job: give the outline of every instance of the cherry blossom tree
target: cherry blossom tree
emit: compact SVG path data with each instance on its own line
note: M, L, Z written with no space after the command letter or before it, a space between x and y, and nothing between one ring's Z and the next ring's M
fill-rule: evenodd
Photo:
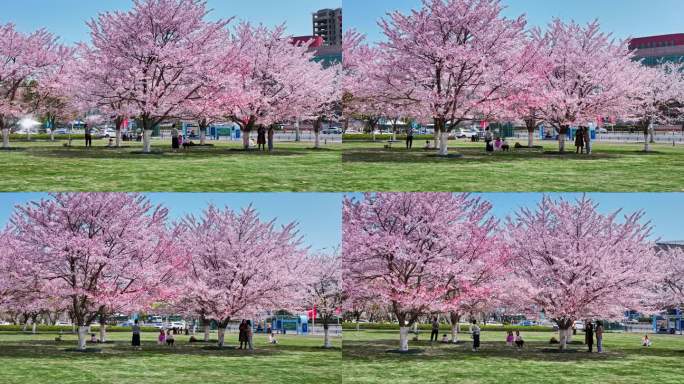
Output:
M682 104L684 100L684 63L676 63L668 62L655 67L641 66L636 68L636 73L631 77L632 85L631 99L632 105L630 116L636 119L644 134L644 151L649 152L654 133L654 124L672 122L681 116Z
M275 308L290 308L301 295L301 282L304 278L306 250L301 247L295 223L291 223L277 229L274 221L265 222L261 220L257 211L250 207L239 212L209 206L199 219L189 215L180 224L183 242L188 248L187 264L189 272L185 282L183 303L193 312L208 320L215 320L219 325L218 347L224 346L225 327L237 316L249 316Z
M374 65L369 66L370 76L378 80L380 98L395 98L414 103L422 112L418 116L432 116L440 142L439 151L441 155L448 155L448 132L462 122L470 120L482 109L502 109L513 95L509 88L517 89L519 84L534 67L535 60L524 59L535 50L529 49L525 31L526 22L523 17L511 20L501 16L502 7L498 0L423 0L422 8L407 14L393 12L380 22L386 41L379 43L381 54Z
M243 133L243 142L245 149L249 149L249 134L258 125L269 125L285 120L293 120L305 112L316 114L320 108L324 108L332 99L339 100L335 87L335 68L327 69L314 60L314 54L309 48L311 42L305 44L293 43L289 37L285 36L285 29L283 25L270 29L263 26L253 26L248 23L242 23L235 30L232 44L238 48L238 54L247 64L247 70L241 75L239 91L245 98L233 108L231 115L232 120L239 125Z
M329 325L337 314L341 309L343 296L342 289L342 272L341 259L337 254L327 255L323 254L319 255L311 256L308 261L307 283L305 289L305 297L303 302L307 308L314 308L318 320L322 323L324 330L324 348L331 348L332 346L329 335Z
M496 222L484 218L490 206L466 195L454 195L447 193L379 193L365 195L362 200L345 199L343 211L343 241L342 260L345 285L345 296L349 301L358 298L372 298L377 303L387 306L400 323L400 351L408 351L408 330L422 315L445 310L459 311L459 300L465 297L482 295L488 291L479 279L489 273L484 271L494 267L485 267L490 253L496 260L499 248L490 237ZM481 240L485 240L485 244L477 244Z
M168 234L165 225L167 209L152 206L145 197L134 194L99 193L78 193L74 194L55 194L49 198L17 207L11 217L8 231L16 243L14 255L22 277L38 276L42 296L66 303L66 308L79 328L79 349L85 349L88 326L101 314L121 309L142 310L154 301L170 297L176 292L172 285L177 270L181 266L174 243Z
M657 296L659 297L660 307L666 309L684 306L684 249L677 247L670 247L661 251L659 255L662 265L662 269L664 273L663 278L663 283L657 287Z
M513 270L518 280L518 302L529 311L542 311L546 317L558 323L560 338L560 349L564 350L574 321L589 318L620 318L626 310L642 310L648 307L653 286L660 278L654 245L649 239L651 228L649 223L642 223L643 213L639 212L626 215L620 220L618 211L606 215L599 212L596 204L585 196L573 203L563 200L555 201L545 196L535 209L522 208L513 218L509 218L506 233L513 259Z
M68 55L67 48L59 44L55 36L42 29L30 34L18 32L13 24L0 25L0 127L3 137L3 149L9 149L9 137L11 125L23 115L31 111L25 102L28 87L33 81L45 87L49 87L53 85L49 76L53 74L55 65L60 63L64 56Z
M558 131L559 152L565 151L565 139L570 126L574 124L587 124L595 120L596 116L623 115L627 113L629 105L629 95L632 87L634 67L640 65L632 60L633 55L627 48L627 44L613 40L610 34L602 32L597 21L582 26L573 22L567 24L556 18L543 33L540 29L533 29L533 39L538 44L544 45L540 59L546 61L547 71L536 91L544 95L545 101L538 111L545 121Z
M119 78L113 83L114 91L111 95L121 95L140 121L144 131L144 152L151 152L150 136L153 129L170 117L180 116L188 102L199 97L198 93L206 84L203 80L212 77L205 74L225 69L227 63L222 64L214 60L217 48L227 42L222 38L229 20L221 20L210 22L205 20L208 12L205 0L133 0L133 10L126 12L104 12L88 23L91 39L90 65L102 65L107 72L116 74Z

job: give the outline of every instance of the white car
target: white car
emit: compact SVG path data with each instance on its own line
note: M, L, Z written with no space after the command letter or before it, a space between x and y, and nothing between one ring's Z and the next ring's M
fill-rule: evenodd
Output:
M585 326L584 321L580 320L576 321L575 320L574 325L575 329L580 330L584 330Z
M115 138L116 136L116 130L109 128L108 128L104 130L103 131L102 133L105 138Z
M72 324L72 323L65 321L58 321L54 324L57 326L71 326Z
M0 326L7 325L11 325L11 323L6 321L0 320Z

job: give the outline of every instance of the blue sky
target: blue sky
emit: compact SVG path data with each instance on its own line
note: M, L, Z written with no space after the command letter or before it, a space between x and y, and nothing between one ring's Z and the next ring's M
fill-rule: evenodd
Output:
M653 238L668 241L684 240L684 228L681 224L681 212L684 212L684 193L586 193L590 198L600 204L599 211L605 213L611 213L619 209L624 213L630 213L641 210L645 212L644 220L650 221L654 227L652 232ZM508 216L512 215L522 207L528 207L532 208L537 205L544 194L538 193L474 193L473 196L479 196L491 202L493 206L492 214L503 220ZM548 193L547 195L555 199L562 198L573 201L582 196L582 193ZM362 194L352 194L347 196L362 197Z
M133 1L127 0L0 0L0 23L14 22L20 30L28 32L43 27L60 36L63 42L71 43L88 39L88 32L85 22L103 11L120 10L129 9ZM261 23L272 26L286 22L289 34L298 35L312 35L311 14L315 11L322 8L336 8L341 6L342 0L253 0L249 1L233 0L208 0L209 7L214 10L211 14L211 18L226 18L234 16L240 20L248 20L255 23Z
M171 220L176 219L188 214L200 215L202 210L210 203L220 207L227 206L235 210L245 207L250 204L260 212L262 219L267 220L276 219L278 224L287 224L293 221L297 222L305 244L311 246L312 250L330 251L341 244L341 208L342 194L326 193L225 193L213 194L207 193L187 194L165 193L145 193L154 204L162 204L170 210ZM7 223L14 206L48 197L48 195L40 193L0 193L0 226L4 227Z
M615 37L622 39L634 37L674 33L684 33L684 0L511 0L501 0L508 7L504 12L506 16L513 17L523 14L527 15L528 23L535 26L545 26L553 17L585 23L597 18L599 19L605 31L612 32ZM354 27L367 34L371 42L381 39L380 31L376 22L389 11L398 10L406 11L420 7L420 0L344 0L344 8L345 28Z

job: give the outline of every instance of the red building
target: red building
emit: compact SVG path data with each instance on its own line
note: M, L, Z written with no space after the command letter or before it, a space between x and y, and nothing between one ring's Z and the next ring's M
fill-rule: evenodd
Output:
M641 61L646 65L652 66L664 61L684 61L684 33L672 34L635 38L630 41L629 46L630 50L634 50L636 58Z

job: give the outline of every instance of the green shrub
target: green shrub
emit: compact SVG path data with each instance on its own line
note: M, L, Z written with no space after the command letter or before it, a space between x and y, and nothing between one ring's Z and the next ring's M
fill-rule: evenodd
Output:
M31 141L45 141L51 139L50 135L42 133L40 134L30 134ZM10 134L10 141L16 141L23 142L27 141L27 134ZM84 140L86 135L82 134L72 134L71 137L72 140ZM69 139L69 135L55 135L55 140L60 141L65 141ZM92 140L97 140L94 136Z
M42 333L57 333L61 331L65 333L69 333L73 330L71 326L58 326L38 325L36 331ZM23 325L0 325L0 332L21 332L23 329ZM131 332L131 327L107 326L107 332ZM141 327L142 332L158 332L158 329L154 327ZM94 331L99 331L99 326L92 325L91 330ZM31 332L32 328L30 325L26 328L26 332Z
M481 331L516 331L516 330L532 332L552 332L554 331L552 327L542 326L524 326L502 325L480 325ZM388 330L399 331L399 324L395 323L359 323L359 330ZM354 322L344 322L342 325L343 330L356 330L358 325ZM421 331L431 331L431 324L419 324L418 329ZM440 332L451 332L451 326L447 324L440 324ZM460 332L469 332L469 325L465 324L460 324Z
M344 134L343 137L343 141L373 141L373 134ZM393 138L391 134L376 134L375 137L375 141L387 141ZM417 141L426 140L431 140L435 137L432 135L414 135L414 145ZM396 136L397 140L402 141L406 140L406 134L397 134Z

